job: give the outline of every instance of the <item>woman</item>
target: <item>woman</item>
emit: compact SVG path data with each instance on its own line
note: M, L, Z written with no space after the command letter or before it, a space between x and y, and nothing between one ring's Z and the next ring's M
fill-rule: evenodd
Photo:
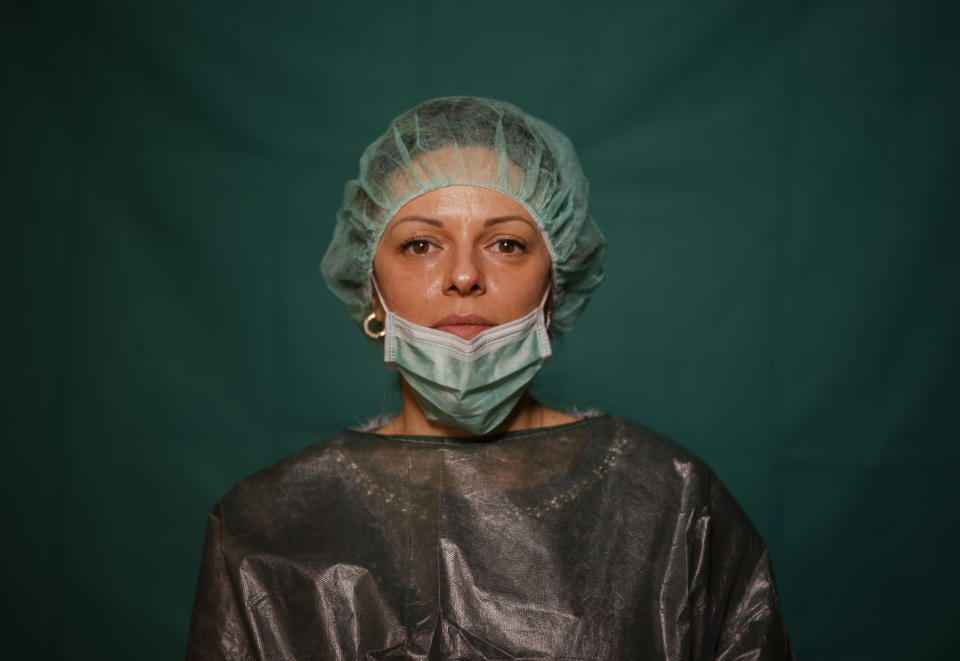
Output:
M792 659L766 549L749 521L710 469L684 449L638 424L606 415L572 417L534 401L526 387L551 354L550 338L572 328L602 276L604 239L587 211L587 184L569 141L550 126L505 103L475 97L431 100L403 114L363 153L359 178L348 183L333 238L322 265L325 279L368 335L384 343L385 361L403 377L401 414L376 430L347 430L242 481L217 504L211 514L189 639L188 658L269 659Z

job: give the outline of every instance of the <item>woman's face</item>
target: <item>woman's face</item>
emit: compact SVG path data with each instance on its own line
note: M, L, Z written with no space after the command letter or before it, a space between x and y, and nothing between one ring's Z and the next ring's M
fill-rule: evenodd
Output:
M450 185L416 197L398 210L386 227L374 255L374 270L381 293L390 311L413 323L452 333L468 339L491 327L517 319L539 306L549 285L551 265L549 251L535 222L525 208L509 196L487 188L465 185ZM376 318L382 322L385 314L374 293L372 303Z

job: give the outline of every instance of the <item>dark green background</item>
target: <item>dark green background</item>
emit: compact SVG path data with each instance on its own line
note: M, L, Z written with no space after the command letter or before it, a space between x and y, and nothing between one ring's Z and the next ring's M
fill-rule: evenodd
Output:
M538 381L536 392L552 405L596 406L666 432L707 460L740 500L772 550L789 627L803 659L922 659L953 651L960 589L955 552L958 402L960 86L957 12L952 2L512 2L253 3L237 2L87 3L70 8L29 2L6 4L0 37L2 70L3 488L5 658L169 659L182 655L208 508L233 482L291 452L397 404L395 386L379 357L324 286L318 271L345 180L354 175L360 151L396 114L426 98L457 93L503 97L570 135L591 181L592 210L610 242L606 281Z

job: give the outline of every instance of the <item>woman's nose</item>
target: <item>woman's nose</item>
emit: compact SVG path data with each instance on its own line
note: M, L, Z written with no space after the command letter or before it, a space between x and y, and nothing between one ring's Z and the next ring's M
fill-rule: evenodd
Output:
M485 288L482 269L478 258L472 246L464 246L453 253L448 274L448 282L445 289L448 293L455 293L461 295L467 295L484 292Z

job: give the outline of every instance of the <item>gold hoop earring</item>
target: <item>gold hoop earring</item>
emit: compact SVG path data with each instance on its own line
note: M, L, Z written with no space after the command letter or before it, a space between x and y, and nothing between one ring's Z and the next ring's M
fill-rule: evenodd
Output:
M363 328L366 335L374 339L381 338L385 336L385 327L378 332L372 332L369 325L371 321L375 320L376 316L372 311L365 319L363 323Z

